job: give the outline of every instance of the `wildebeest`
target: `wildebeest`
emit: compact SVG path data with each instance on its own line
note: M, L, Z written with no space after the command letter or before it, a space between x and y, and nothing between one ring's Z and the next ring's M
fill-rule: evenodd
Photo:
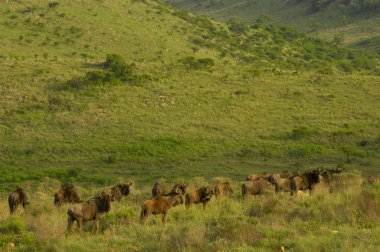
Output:
M268 181L275 186L275 189L276 193L281 192L279 191L291 192L291 179L290 181L289 177L285 177L280 173L276 174L274 174L268 178Z
M374 185L378 183L379 183L379 179L373 176L369 176L367 181L369 181L367 182L371 185Z
M248 195L258 195L262 194L267 191L274 191L274 189L275 189L273 185L265 179L261 178L258 179L253 181L246 181L242 186L242 193L243 199L246 199Z
M110 195L105 193L101 193L101 194L89 200L82 203L78 203L69 208L67 212L68 217L67 224L67 229L70 233L74 221L76 221L80 232L82 232L83 221L84 222L93 220L93 222L91 233L93 233L98 230L99 222L100 218L110 210L110 203L111 199Z
M181 199L178 193L174 193L172 192L168 194L155 199L146 200L141 206L140 221L142 224L146 224L147 219L151 214L155 215L162 214L162 223L165 224L166 222L166 217L168 212L170 208L179 204L181 204ZM168 196L170 197L165 197Z
M186 192L185 199L186 197L185 203L187 208L188 208L193 204L198 204L202 203L203 205L203 209L205 209L207 204L211 199L214 194L214 191L208 186L198 189L198 190L187 193Z
M54 204L56 205L60 205L64 203L78 203L82 202L80 199L76 189L74 186L67 186L69 187L60 188L54 195Z
M302 173L304 174L294 176L290 178L291 182L291 195L294 195L299 190L313 190L314 185L315 185L320 182L320 171L319 169L317 170L313 170L306 172Z
M20 203L23 207L25 209L28 204L29 204L27 195L26 194L22 188L17 188L16 190L9 195L8 200L10 212L11 216L15 212L19 204L20 206Z
M155 183L152 188L152 198L158 199L160 197L165 195L165 187L162 185L158 183ZM171 193L178 193L179 196L185 195L186 191L187 184L178 183L176 184L175 184L170 192ZM183 203L182 201L181 205ZM181 198L182 200L182 197Z
M162 185L158 183L155 183L152 188L152 198L158 199L159 198L165 194L165 187Z
M120 201L122 197L123 196L128 196L130 192L130 187L132 184L133 183L129 183L127 184L119 184L113 187L104 189L102 193L109 195L112 202L113 201L115 200Z
M253 174L249 175L246 179L246 181L254 181L260 179L260 178L267 179L273 174L269 173L261 173L259 174Z
M336 168L334 169L329 169L319 170L319 174L322 178L324 182L328 185L330 184L330 181L333 174L338 174L342 172L343 170L344 172L344 168Z
M233 194L233 190L230 183L227 181L228 182L223 182L216 185L214 189L215 195L215 197L224 196L228 194Z

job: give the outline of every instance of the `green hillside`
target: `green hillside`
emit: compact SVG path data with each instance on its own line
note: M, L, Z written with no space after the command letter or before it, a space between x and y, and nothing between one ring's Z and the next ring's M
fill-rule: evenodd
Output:
M275 169L302 169L313 163L318 166L348 162L370 172L378 163L379 133L379 81L377 60L298 33L292 30L258 24L252 28L236 21L226 25L166 7L154 2L118 1L99 1L89 4L78 1L62 4L40 1L22 3L10 1L1 3L1 45L0 154L1 183L12 183L30 179L39 180L45 176L84 183L109 183L121 175L148 181L175 172L178 177L226 175L240 177L254 167L261 170L271 167ZM67 81L83 76L87 72L99 69L107 54L119 54L131 65L136 76L145 76L141 80L128 83L90 84L79 88L70 86Z
M0 251L274 251L283 246L286 251L377 251L379 246L379 186L366 183L368 175L379 176L380 154L380 73L379 58L375 55L337 45L291 29L269 24L262 18L249 25L235 19L224 24L149 0L50 1L46 0L14 1L0 1L0 209ZM66 232L68 204L60 207L53 206L53 195L61 185L76 185L82 200L91 198L105 188L125 181L133 183L130 195L119 202L112 202L110 211L101 220L98 234L91 235L89 222L84 228L84 234ZM217 182L230 181L234 191L231 198L212 200L204 212L199 204L188 209L180 205L169 211L167 225L163 227L159 216L150 217L146 227L139 223L141 203L150 198L151 186L158 181L170 187L175 183L189 182L188 191L207 185L214 186ZM322 167L326 168L345 167L345 172L333 177L330 190L324 186L298 197L285 193L256 196L242 202L241 185L246 176L254 172L301 171ZM9 215L7 198L19 186L23 187L29 196L30 203L24 211L21 206L13 217ZM376 46L376 42L369 41L366 46Z
M269 22L293 27L300 31L309 32L325 39L332 41L334 40L349 46L363 48L378 54L380 53L380 47L378 41L380 34L380 29L378 25L380 22L380 1L376 0L370 1L366 1L350 0L346 1L338 0L264 0L239 0L235 1L227 0L171 0L165 1L177 7L182 8L206 15L221 20L227 20L238 17L247 22L251 23L261 16L265 16L269 17Z

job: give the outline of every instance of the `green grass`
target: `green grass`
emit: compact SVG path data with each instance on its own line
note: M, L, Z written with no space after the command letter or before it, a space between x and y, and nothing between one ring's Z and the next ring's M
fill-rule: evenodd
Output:
M282 30L274 26L242 27L244 34L237 34L239 24L225 24L198 17L151 2L110 1L85 4L80 2L62 3L53 8L48 6L49 1L24 3L1 3L2 10L0 35L3 39L0 49L1 60L0 143L1 183L9 185L1 190L8 190L21 181L42 179L47 176L66 182L89 184L108 184L122 177L151 182L164 176L189 178L195 176L211 177L228 175L236 178L243 177L254 169L261 171L270 168L296 170L312 167L343 165L375 174L379 163L379 94L376 58L370 58L290 30ZM69 86L66 82L98 68L110 52L121 55L133 67L135 75L149 75L150 79L142 82L116 85L104 84L77 89ZM182 62L190 56L194 57L194 62L213 62L212 66L191 69ZM275 59L266 52L272 48L280 48ZM307 51L313 59L298 58ZM307 134L293 135L304 128ZM343 62L351 74L342 71ZM375 65L365 71L366 63ZM203 43L194 44L194 37ZM261 38L252 44L251 38Z
M366 175L378 175L380 162L380 120L379 60L376 56L345 48L290 29L259 23L247 25L235 20L228 23L220 23L151 1L67 1L56 4L51 1L1 1L0 6L0 174L1 208L6 209L6 196L18 186L26 188L32 199L31 210L11 219L5 210L0 213L0 245L3 250L13 242L19 251L107 250L235 250L273 250L282 245L291 250L298 251L334 248L338 250L377 248L378 220L378 204L367 206L366 191L358 190L349 194L341 186L339 193L306 199L294 199L284 195L259 198L243 205L238 194L241 180L253 172L296 171L322 167L344 167L348 170L359 170ZM141 202L149 197L150 185L157 181L168 183L187 181L195 188L225 178L233 180L236 195L231 201L211 203L209 212L203 213L199 208L188 211L182 208L173 209L167 227L162 228L154 217L148 227L141 227L137 221ZM130 198L114 205L102 224L101 233L95 236L64 235L66 208L53 208L51 195L62 184L74 184L80 187L83 198L88 198L101 188L125 180L134 181L135 189ZM124 70L103 65L108 54L120 55L126 63L117 62ZM252 236L239 236L239 230L252 230ZM82 85L70 85L70 80L80 80ZM337 240L330 233L337 229ZM314 242L317 236L324 243ZM318 229L308 231L318 223Z
M169 0L164 2L169 3L177 7L193 11L194 12L212 17L218 20L222 20L226 21L232 18L240 18L248 23L252 23L262 16L268 16L271 23L290 26L295 28L301 31L308 32L328 40L333 41L336 36L342 37L341 42L346 45L352 46L356 44L360 44L360 48L378 54L380 53L379 48L360 43L361 42L370 39L374 39L379 36L380 32L378 25L380 18L378 9L370 8L356 8L337 3L340 1L319 1L322 2L334 2L319 10L313 10L311 3L313 1L300 1L292 0L288 1L278 0L252 0L248 1L242 0L238 1L226 0L211 0L205 1L183 0ZM379 1L371 1L375 3L379 6Z

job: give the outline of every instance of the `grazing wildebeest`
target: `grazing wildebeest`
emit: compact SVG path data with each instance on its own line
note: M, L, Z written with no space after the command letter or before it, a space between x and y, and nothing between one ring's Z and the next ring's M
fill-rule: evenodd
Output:
M178 194L178 195L180 199L180 204L183 204L184 203L183 198L184 194L185 196L187 184L177 183L179 184L175 184L170 192L170 193L175 194L173 193Z
M162 185L158 183L155 183L152 188L152 198L158 199L158 198L165 195L165 187ZM178 193L180 197L186 193L185 189L186 191L187 184L184 184L178 183L176 184L175 184L170 192L171 193Z
M273 174L269 173L262 173L260 174L253 174L249 175L246 179L246 181L254 181L260 179L260 178L267 179Z
M80 232L82 231L83 222L90 221L94 221L92 227L91 234L98 230L99 222L100 218L110 210L110 203L111 199L110 195L105 193L101 193L101 194L89 200L82 203L77 203L67 210L68 220L67 229L70 233L74 221L76 221Z
M54 195L54 204L56 205L60 205L64 203L78 203L82 202L80 199L78 194L77 191L74 186L67 186L69 187L60 188Z
M224 196L226 196L228 194L233 194L233 190L230 183L228 182L224 182L217 184L214 189L215 197Z
M29 204L27 195L26 194L22 188L17 188L16 190L9 195L8 200L10 212L11 216L15 212L18 206L18 205L22 204L23 208L25 209L28 204Z
M248 195L258 195L262 194L267 191L274 191L275 189L273 185L265 179L261 178L258 179L253 181L246 181L242 186L242 193L243 199L246 199Z
M185 203L187 208L188 208L193 204L198 204L202 203L203 205L203 209L205 210L207 204L211 199L212 195L214 195L214 191L208 186L204 187L203 187L195 191L190 192L185 195L186 200Z
M162 185L158 183L155 183L152 188L152 198L158 199L159 198L165 194L165 187Z
M290 178L291 182L291 195L292 195L296 194L298 190L313 190L313 188L316 184L320 182L320 171L319 169L317 170L313 170L306 172L302 173L304 174L294 176Z
M291 179L290 181L289 177L283 177L281 173L277 173L279 174L274 174L268 178L268 181L275 186L275 190L277 194L279 192L282 191L287 192L291 192Z
M119 184L111 188L107 188L103 190L103 194L104 193L110 196L111 201L114 201L115 199L118 201L120 201L123 196L128 196L130 192L130 186L132 185L132 181L131 183L125 184Z
M162 224L166 224L166 217L168 212L170 208L175 206L179 204L181 204L181 198L179 194L172 192L168 194L155 199L146 200L141 206L140 221L142 224L146 224L147 220L147 219L151 214L155 215L162 214Z
M379 183L379 179L373 176L369 176L367 181L369 181L367 182L371 185L374 185L378 183Z

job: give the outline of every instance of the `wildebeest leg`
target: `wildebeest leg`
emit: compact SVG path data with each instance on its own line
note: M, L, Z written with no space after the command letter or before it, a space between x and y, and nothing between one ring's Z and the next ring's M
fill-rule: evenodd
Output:
M203 210L205 210L206 209L207 201L205 202L203 202Z
M67 224L67 231L70 232L71 232L72 226L74 222L74 220L72 218L68 217Z
M97 216L96 216L92 226L91 234L92 234L96 233L94 232L97 231L98 225L99 220Z
M82 218L78 218L77 220L77 224L79 231L80 234L82 234L82 230L83 222Z
M166 220L167 212L163 212L162 216L163 214L162 219L162 224L165 225L166 224Z
M147 219L149 215L148 210L145 208L144 207L141 211L140 216L140 223L144 225L146 225Z
M11 204L9 204L10 211L10 215L13 215L15 211L15 206L12 202Z

